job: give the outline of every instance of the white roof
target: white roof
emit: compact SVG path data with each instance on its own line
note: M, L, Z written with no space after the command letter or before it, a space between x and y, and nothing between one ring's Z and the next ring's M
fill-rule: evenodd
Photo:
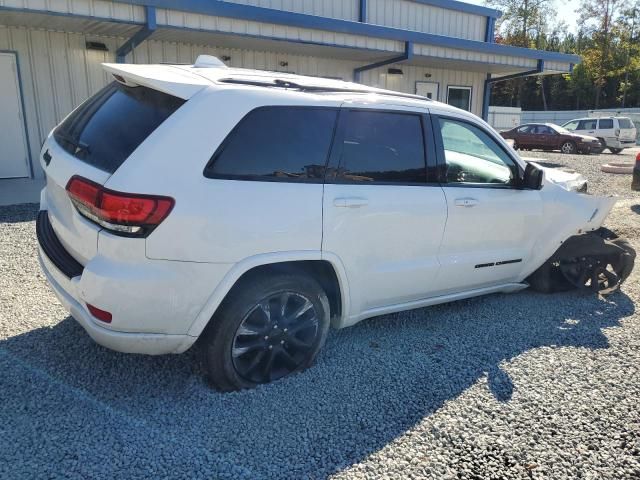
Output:
M147 86L181 98L188 99L203 88L207 87L232 88L267 88L277 95L279 91L304 96L311 94L328 94L339 97L343 101L358 101L363 99L363 94L367 95L367 102L399 103L421 107L437 104L441 108L456 110L456 108L416 95L362 85L357 83L327 78L306 76L288 73L227 67L215 57L200 55L194 65L165 65L103 64L105 70L115 75L119 81Z

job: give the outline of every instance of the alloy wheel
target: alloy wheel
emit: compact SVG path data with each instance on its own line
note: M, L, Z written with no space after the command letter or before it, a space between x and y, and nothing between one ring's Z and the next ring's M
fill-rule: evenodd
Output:
M283 377L297 370L313 353L320 332L318 315L314 306L310 299L300 293L289 291L269 295L257 304L246 314L237 330L233 340L231 352L233 364L237 373L246 380L255 383L266 383Z

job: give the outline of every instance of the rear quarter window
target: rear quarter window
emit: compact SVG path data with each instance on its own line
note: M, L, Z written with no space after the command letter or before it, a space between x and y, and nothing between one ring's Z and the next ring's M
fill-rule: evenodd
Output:
M114 173L140 144L186 101L184 100L143 86L131 87L113 82L89 99L70 115L54 132L54 137L57 143L68 152L84 162L109 173Z
M256 108L244 117L215 152L205 170L204 175L209 178L294 182L315 181L324 179L324 173L333 136L338 111L334 108L273 106Z
M634 127L630 119L626 118L618 118L619 128L624 129L630 129Z

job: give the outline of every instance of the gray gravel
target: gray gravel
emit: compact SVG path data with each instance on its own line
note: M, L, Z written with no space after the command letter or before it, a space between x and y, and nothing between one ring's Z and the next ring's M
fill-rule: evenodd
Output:
M66 313L46 286L36 260L34 225L36 205L0 208L0 474L0 478L285 478L526 478L640 479L640 317L635 306L640 300L639 267L622 290L606 299L572 293L545 295L529 292L480 298L373 319L332 334L316 366L304 373L254 390L222 395L208 388L192 352L179 356L148 357L115 353L95 345ZM622 230L640 249L640 195L627 192L629 178L612 180L594 168L599 156L575 156L575 161L558 154L559 159L586 173L592 191L616 189L627 197L615 208L608 225Z

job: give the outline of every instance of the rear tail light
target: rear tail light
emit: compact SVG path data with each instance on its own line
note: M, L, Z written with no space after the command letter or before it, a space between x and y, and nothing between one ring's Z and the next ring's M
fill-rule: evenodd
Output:
M635 168L640 169L640 152L636 155L635 164Z
M69 196L74 205L82 215L114 233L129 236L146 236L166 218L174 206L174 200L169 197L126 193L113 191L80 176L73 176L69 181L66 187Z
M106 323L111 323L112 319L112 315L111 313L104 310L102 310L90 304L87 304L87 307L92 316Z

